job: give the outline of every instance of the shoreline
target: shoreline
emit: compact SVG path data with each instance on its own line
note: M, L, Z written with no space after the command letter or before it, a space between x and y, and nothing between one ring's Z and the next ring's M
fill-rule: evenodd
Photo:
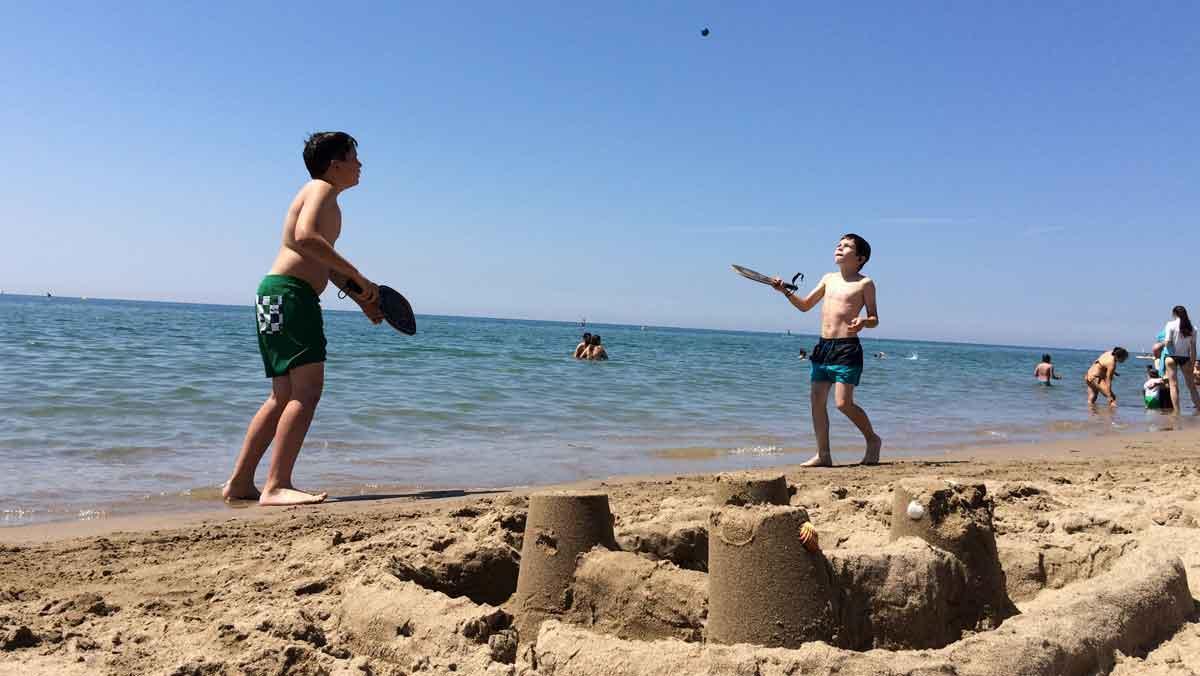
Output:
M400 505L445 505L486 495L514 494L522 495L541 490L615 487L680 478L696 479L718 474L712 471L625 474L567 482L484 488L450 488L396 492L331 494L328 501L320 505L303 507L261 508L252 502L227 504L216 498L212 503L188 508L149 511L90 519L56 520L0 527L0 545L29 545L103 536L113 534L183 529L237 520L258 522L292 518L305 512L335 515L362 514L385 510ZM939 452L889 457L886 444L880 468L910 465L916 468L928 463L952 463L1027 461L1067 461L1121 456L1133 447L1152 446L1166 441L1176 444L1200 443L1200 427L1188 424L1184 429L1106 434L1042 442L990 443ZM831 468L800 468L805 457L793 462L744 469L756 472L780 472L792 476L819 475L851 469L869 472L875 469L852 463L838 464Z

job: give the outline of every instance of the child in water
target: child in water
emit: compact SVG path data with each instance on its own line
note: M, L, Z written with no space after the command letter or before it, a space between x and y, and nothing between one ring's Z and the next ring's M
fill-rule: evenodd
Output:
M1144 385L1144 401L1147 409L1155 409L1168 410L1173 408L1169 387L1166 379L1161 377L1157 370L1152 366L1146 365L1147 379Z

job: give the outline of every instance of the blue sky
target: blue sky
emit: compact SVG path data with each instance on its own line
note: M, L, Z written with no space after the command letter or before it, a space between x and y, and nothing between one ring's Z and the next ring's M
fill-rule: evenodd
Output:
M569 3L269 4L129 2L6 5L0 115L10 159L0 167L5 209L0 285L5 291L225 303L244 303L275 254L283 211L306 176L299 151L309 131L344 128L359 138L363 183L342 197L346 225L339 247L369 278L401 288L419 312L813 333L820 317L793 312L779 295L732 275L730 262L772 273L827 272L837 236L851 229L869 238L876 252L865 270L879 285L880 337L1144 349L1176 303L1200 309L1197 225L1200 221L1200 5L1193 3L856 3L846 6L787 3Z

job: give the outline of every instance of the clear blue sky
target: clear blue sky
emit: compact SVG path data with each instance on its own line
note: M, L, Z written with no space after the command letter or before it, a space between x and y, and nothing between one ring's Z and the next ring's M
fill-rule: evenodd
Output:
M339 248L371 278L401 288L420 313L814 332L819 316L794 312L779 295L732 275L730 262L772 273L827 271L837 235L852 229L871 240L876 255L865 269L878 283L882 337L1143 349L1178 303L1200 315L1200 48L1198 3L706 3L429 3L398 8L386 3L125 3L6 4L0 115L8 158L0 167L5 212L0 284L5 291L225 303L245 303L275 254L283 211L306 176L299 151L309 131L343 128L359 138L363 183L342 197L346 225Z

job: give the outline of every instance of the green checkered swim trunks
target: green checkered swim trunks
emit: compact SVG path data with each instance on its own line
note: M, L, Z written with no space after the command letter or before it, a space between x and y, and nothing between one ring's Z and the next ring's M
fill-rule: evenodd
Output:
M284 376L292 369L305 364L325 362L326 358L326 341L323 331L323 322L319 298L311 286L304 280L288 275L267 275L259 285L256 295L256 313L259 347L267 377Z

